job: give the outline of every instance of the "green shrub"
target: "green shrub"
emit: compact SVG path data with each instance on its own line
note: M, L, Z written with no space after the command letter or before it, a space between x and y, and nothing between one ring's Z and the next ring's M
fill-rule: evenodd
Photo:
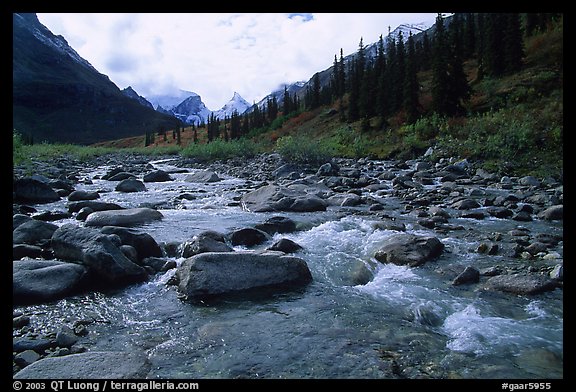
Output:
M186 157L191 157L206 161L223 160L238 157L243 157L250 158L260 152L260 146L254 142L250 140L243 138L242 139L234 140L226 142L220 139L218 139L206 144L191 144L182 150L181 154Z
M276 143L276 151L286 160L291 162L316 164L323 163L329 160L334 156L329 142L323 142L304 136L285 136L278 139Z

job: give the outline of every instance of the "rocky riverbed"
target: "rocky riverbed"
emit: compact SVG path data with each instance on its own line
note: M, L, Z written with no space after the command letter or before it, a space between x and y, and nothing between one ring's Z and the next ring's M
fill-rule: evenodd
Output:
M277 154L206 164L175 156L153 158L131 155L112 155L81 162L66 158L13 170L13 371L16 378L108 378L115 368L114 378L563 378L563 185L560 179L498 176L477 168L467 160L422 158L409 161L385 161L336 159L318 166L286 164ZM134 357L128 364L123 355Z

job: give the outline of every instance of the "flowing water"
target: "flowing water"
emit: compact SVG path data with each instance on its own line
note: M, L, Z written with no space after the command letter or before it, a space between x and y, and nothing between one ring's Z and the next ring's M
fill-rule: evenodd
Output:
M260 223L275 215L287 216L298 222L300 231L276 236L263 247L282 237L292 239L305 248L296 254L308 263L314 282L299 291L264 297L243 296L196 304L180 301L175 287L166 284L176 270L157 275L149 281L112 292L80 295L47 304L18 307L28 314L33 314L32 324L37 331L47 333L79 319L93 320L88 335L78 342L90 350L117 351L143 350L148 353L152 366L149 378L538 378L563 378L563 294L561 289L535 296L519 296L477 290L468 286L453 286L442 270L454 264L484 267L507 262L504 256L486 256L473 252L479 242L477 236L464 233L440 235L407 225L408 233L437 235L447 248L438 260L417 268L379 264L372 257L385 239L396 232L380 228L373 215L344 213L339 209L310 213L254 213L243 211L238 201L245 180L234 178L211 184L195 184L184 181L185 174L172 174L176 181L164 183L146 183L147 192L125 194L112 191L117 183L101 180L75 188L102 191L100 200L116 202L128 208L145 203L157 204L165 219L139 227L159 242L184 242L203 230L227 231ZM481 221L453 219L475 233L505 232L517 226L517 222L492 218ZM533 233L562 230L562 224L528 222ZM360 269L368 269L374 276L366 285L355 285L352 276ZM165 204L184 192L192 194L193 200L179 200L176 209ZM65 210L65 202L61 201L37 208ZM399 204L391 197L387 207L393 212ZM155 162L157 168L170 169L169 162ZM72 219L54 223L77 222Z

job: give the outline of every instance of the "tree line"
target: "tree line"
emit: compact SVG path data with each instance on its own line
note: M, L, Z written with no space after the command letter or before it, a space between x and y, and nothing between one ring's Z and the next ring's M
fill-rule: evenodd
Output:
M273 95L261 108L255 103L247 113L241 115L235 112L229 117L218 119L212 114L206 122L208 142L221 137L225 140L238 139L253 130L269 127L280 115L286 117L302 111L313 110L323 105L336 105L342 122L360 122L362 131L371 128L370 119L378 118L378 128L387 128L390 116L399 116L404 123L411 124L423 116L434 113L443 116L457 116L465 114L466 103L470 97L471 88L464 69L465 60L477 60L477 80L500 77L521 70L524 56L523 38L545 31L548 26L562 15L558 13L455 13L448 18L438 14L433 27L415 36L403 37L401 32L395 38L389 34L385 40L381 34L375 46L375 55L369 55L361 37L356 55L345 58L342 49L335 55L328 82L322 87L320 73L316 73L307 84L303 99L289 93L285 86L281 105ZM431 72L431 104L425 109L421 103L421 87L418 77L418 72Z

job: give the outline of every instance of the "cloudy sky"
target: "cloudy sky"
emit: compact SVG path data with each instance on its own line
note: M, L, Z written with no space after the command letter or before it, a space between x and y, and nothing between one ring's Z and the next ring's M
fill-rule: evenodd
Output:
M39 20L55 34L63 36L74 49L100 72L107 75L121 89L130 85L142 96L168 93L177 89L197 92L210 110L220 109L237 92L249 102L257 102L284 83L307 80L316 72L331 67L335 55L342 49L345 55L355 52L362 36L365 45L377 41L380 34L386 37L389 27L393 29L403 23L434 22L436 13L320 13L304 14L270 13L259 14L191 13L186 14L152 13L136 14L38 13Z

